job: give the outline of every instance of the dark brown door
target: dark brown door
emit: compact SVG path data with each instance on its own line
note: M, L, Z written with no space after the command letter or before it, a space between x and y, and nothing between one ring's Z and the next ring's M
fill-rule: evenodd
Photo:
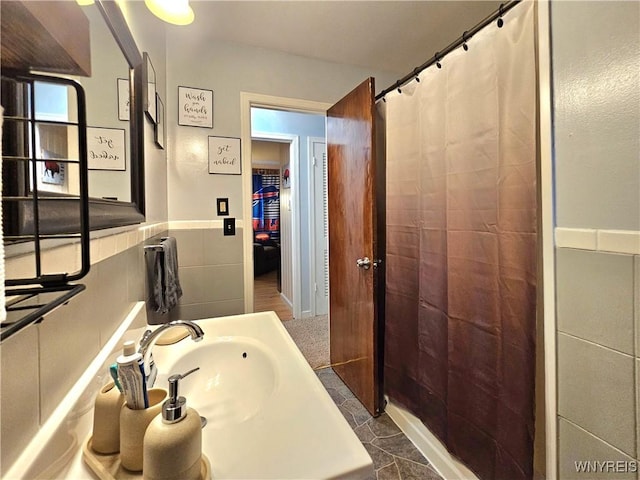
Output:
M378 247L376 227L378 222L376 203L376 156L374 78L369 78L328 110L327 120L329 234L329 280L330 356L334 370L373 416L379 414L381 405L381 347L378 334L382 313L378 299L382 269L378 260L381 256Z

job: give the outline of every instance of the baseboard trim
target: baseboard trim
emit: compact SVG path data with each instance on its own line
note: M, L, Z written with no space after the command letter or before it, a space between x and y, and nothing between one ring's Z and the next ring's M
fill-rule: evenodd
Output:
M290 307L293 312L293 305L291 301L286 297L284 293L281 292L280 295L281 299Z
M386 412L415 446L428 460L433 468L442 476L444 480L478 480L478 477L457 459L452 456L446 449L442 443L429 431L419 419L403 408L394 404L387 398Z

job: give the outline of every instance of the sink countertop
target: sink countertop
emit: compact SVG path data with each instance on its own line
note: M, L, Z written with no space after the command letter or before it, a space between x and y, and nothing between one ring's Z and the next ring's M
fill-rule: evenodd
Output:
M238 356L224 362L249 362L252 358L261 364L255 364L257 378L248 381L266 384L265 388L273 389L257 411L250 410L251 415L241 415L232 421L222 421L218 418L209 418L209 423L203 431L203 449L211 461L214 478L259 478L263 479L306 478L365 478L373 473L372 460L299 350L274 312L259 313L203 320L197 322L205 332L205 339L196 344L187 340L173 346L154 349L155 363L164 376L199 366L204 370L213 369L216 381L224 382L224 369L218 374L215 363L215 352L227 342L239 345ZM210 349L210 356L193 354L199 361L176 363L175 358L184 355L186 361L193 349ZM190 399L185 385L184 394L188 404L197 410L201 401L198 397ZM272 363L276 375L264 383L262 377L271 375L264 363ZM245 388L248 395L257 395L250 384ZM236 360L244 348L248 356L243 360ZM211 389L211 398L214 403L219 390ZM201 415L209 416L204 407L199 410ZM190 376L193 382L199 377L196 373ZM203 365L210 357L213 365Z
M251 414L248 418L216 424L215 419L203 429L203 451L210 460L214 479L321 479L363 479L373 474L373 465L370 457L286 331L277 315L271 311L258 313L200 320L196 321L205 331L205 339L198 344L186 339L174 345L153 347L154 357L160 373L155 386L164 388L167 376L181 371L167 371L180 356L220 341L237 341L261 344L266 356L259 360L272 363L276 371L276 386L273 394L268 395L258 411ZM99 388L98 382L108 380L103 367L87 371L88 379L74 402L76 406L63 414L62 420L58 419L56 429L34 438L34 459L30 466L20 469L24 474L19 478L66 478L76 480L95 479L94 475L82 460L82 444L90 436L92 425L92 402L87 400L87 394ZM110 344L119 346L126 339L139 339L145 328L119 332ZM187 403L198 410L197 400L187 397ZM104 365L112 361L110 355Z

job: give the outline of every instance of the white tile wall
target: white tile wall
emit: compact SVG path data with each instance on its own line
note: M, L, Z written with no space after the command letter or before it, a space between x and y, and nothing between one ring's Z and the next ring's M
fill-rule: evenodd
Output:
M634 260L632 256L563 248L557 250L556 260L557 292L558 330L617 350L632 355L634 354L634 309L633 280Z
M620 462L629 466L628 470L632 470L634 459L573 423L561 418L559 422L559 434L560 438L559 451L560 455L559 478L566 480L636 480L636 473L632 471L622 472L617 474L609 472L579 472L575 462L605 462L609 461Z
M184 222L170 222L170 226L180 228L170 228L169 235L174 236L178 244L178 257L180 268L180 280L183 290L179 309L171 313L172 318L195 319L234 314L244 313L244 290L242 242L243 228L236 225L236 236L223 236L222 221L212 221Z
M573 462L578 460L625 461L638 461L640 453L640 256L562 248L558 248L556 254L558 394L560 478L637 478L636 472L600 473L576 475Z
M634 358L607 348L560 333L558 337L558 414L583 428L631 456L635 455L635 415L636 391L635 387Z
M0 478L5 473L31 439L127 315L136 300L141 300L145 290L141 242L166 230L167 223L160 223L133 228L110 235L108 231L97 232L98 237L91 240L92 267L88 275L78 283L86 284L86 290L46 316L39 325L25 328L4 342L0 349L2 374L1 378L0 417L2 441ZM43 253L43 265L51 271L67 271L70 264L79 267L79 253L73 258L80 247L76 244L47 249ZM27 255L6 258L7 279L33 275L33 259Z
M2 371L1 380L1 400L0 419L1 429L0 442L2 447L0 451L0 477L4 477L3 473L18 456L26 444L27 440L37 432L40 422L40 390L39 381L38 329L29 328L3 342L0 353Z
M555 229L555 237L556 247L563 248L570 248L595 251L640 255L640 231L628 230L614 230L571 228L563 228L559 227Z
M597 230L593 229L561 228L555 228L555 242L557 247L567 247L588 250L597 250Z

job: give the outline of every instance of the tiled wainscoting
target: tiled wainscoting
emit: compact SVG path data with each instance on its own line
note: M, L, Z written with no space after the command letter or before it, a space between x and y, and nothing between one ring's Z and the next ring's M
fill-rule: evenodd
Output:
M147 299L146 274L143 245L159 242L162 236L172 235L177 239L181 281L184 293L180 305L170 313L174 318L193 319L244 313L242 227L237 228L235 236L223 236L222 222L171 222L145 225L109 231L93 232L91 243L91 271L80 282L87 288L65 305L47 315L42 323L26 328L4 342L0 350L2 367L1 386L3 394L1 398L1 473L6 472L31 439L39 430L90 363L125 318L135 303ZM79 244L68 244L43 251L43 265L47 272L78 271L80 266ZM32 254L16 254L5 259L7 278L33 277L34 263ZM147 311L147 320L153 324L154 312Z
M172 317L189 320L244 313L243 246L242 242L243 228L236 228L236 236L224 236L221 221L217 228L213 225L202 226L197 224L195 228L184 228L181 222L170 222L169 235L175 237L178 245L179 276L184 293L179 306L172 313Z
M156 240L166 233L166 223L138 227L91 240L91 269L88 275L78 282L86 285L86 290L46 316L41 323L27 327L3 342L0 351L2 369L0 407L2 477L31 439L39 430L90 363L124 320L135 303L145 298L145 275L142 244ZM43 251L43 264L53 271L73 271L79 269L79 247L76 243ZM5 265L8 278L19 278L32 275L33 261L30 255L6 257Z
M570 479L593 478L596 473L579 473L576 462L611 461L623 461L614 478L637 479L635 463L640 458L638 424L640 405L640 255L571 248L556 248L557 296L557 340L559 443L559 478Z

